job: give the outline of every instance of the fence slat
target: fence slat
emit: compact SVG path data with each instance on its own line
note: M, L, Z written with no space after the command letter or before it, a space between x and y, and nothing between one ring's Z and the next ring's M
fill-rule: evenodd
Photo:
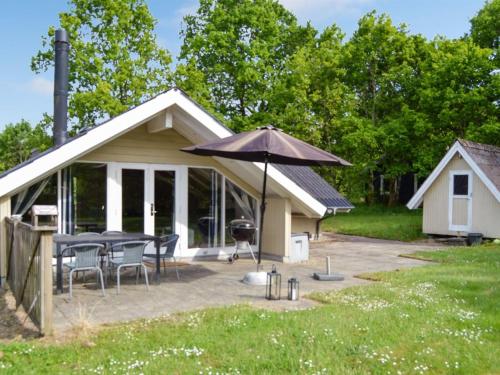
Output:
M40 249L40 278L42 290L41 293L41 307L42 305L40 321L41 322L40 327L42 334L46 335L52 333L53 298L53 291L52 287L53 283L52 262L52 248L53 244L52 233L48 232L41 232Z
M51 334L52 328L52 231L40 230L28 224L12 218L6 218L7 246L9 250L7 262L8 267L7 274L7 281L12 292L15 297L17 306L22 305L33 322L40 330L42 334Z

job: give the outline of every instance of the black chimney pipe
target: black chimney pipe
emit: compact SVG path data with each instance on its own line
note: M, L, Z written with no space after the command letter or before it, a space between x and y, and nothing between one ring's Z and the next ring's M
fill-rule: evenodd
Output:
M66 142L67 135L67 112L68 106L67 102L68 94L69 55L69 44L67 31L63 29L60 29L55 31L55 60L54 83L54 119L53 137L55 145L58 146Z

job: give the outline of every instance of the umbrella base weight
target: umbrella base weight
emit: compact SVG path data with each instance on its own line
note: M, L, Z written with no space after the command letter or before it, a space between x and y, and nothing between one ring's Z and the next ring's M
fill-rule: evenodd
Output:
M249 285L266 285L267 279L267 272L261 271L259 272L250 272L246 274L242 281L246 284Z
M340 274L338 274L331 272L331 260L330 256L326 256L326 273L315 273L313 274L313 278L320 281L340 281L344 280L344 276Z
M324 281L342 281L344 280L344 276L340 274L327 274L315 273L314 272L313 277L315 280Z

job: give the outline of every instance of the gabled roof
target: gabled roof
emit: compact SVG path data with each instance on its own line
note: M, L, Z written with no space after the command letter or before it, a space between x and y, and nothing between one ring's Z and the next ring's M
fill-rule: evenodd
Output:
M172 89L151 99L136 107L129 110L70 139L62 145L52 148L1 174L0 175L0 197L13 194L67 166L79 158L106 143L145 123L163 111L173 106L181 109L195 119L202 127L207 141L223 138L234 134L231 130L226 127L179 89ZM336 202L344 204L339 193L328 185L323 179L310 169L306 167L290 167L280 170L274 166L269 166L268 173L270 180L279 184L280 188L292 197L309 212L319 216L324 215L327 209L337 207L332 205ZM263 171L261 163L252 163L253 167ZM309 175L310 179L300 180L300 176ZM326 189L325 184L329 186L331 190Z
M433 171L408 203L407 206L410 209L414 209L420 206L422 202L424 194L430 187L446 166L457 153L463 158L496 199L500 203L500 147L472 142L470 141L459 139L454 144L448 151L438 165Z
M479 168L483 171L486 176L500 192L500 147L484 144L482 144L460 139L458 141L474 161Z
M308 167L300 166L281 165L273 164L274 167L294 181L300 186L328 208L340 210L349 210L355 208L352 204L312 169Z

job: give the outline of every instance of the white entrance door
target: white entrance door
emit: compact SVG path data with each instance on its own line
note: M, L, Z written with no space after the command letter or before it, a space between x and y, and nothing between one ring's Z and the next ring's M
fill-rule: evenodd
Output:
M451 231L469 232L471 228L472 216L472 171L451 171L449 175L449 209L448 213L449 229Z
M177 208L176 199L176 182L177 172L176 167L160 165L128 164L115 164L116 170L115 174L118 186L119 196L113 198L117 205L113 222L113 228L131 233L139 232L158 236L176 233L176 225Z

